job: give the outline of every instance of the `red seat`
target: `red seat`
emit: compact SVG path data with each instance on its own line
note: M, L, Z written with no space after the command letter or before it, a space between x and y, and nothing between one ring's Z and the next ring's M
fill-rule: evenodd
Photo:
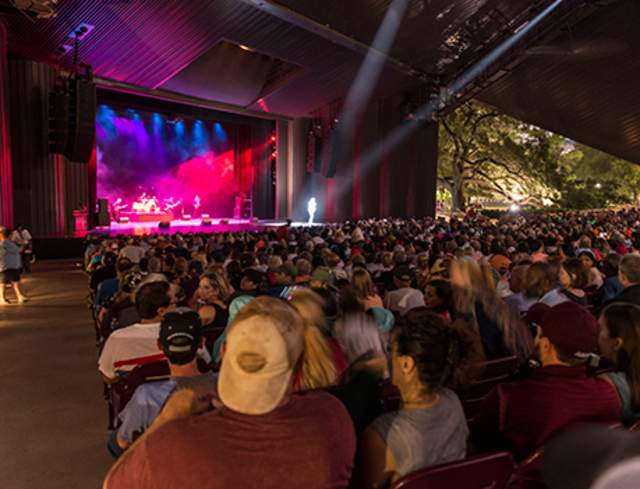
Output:
M111 430L117 427L117 417L132 397L137 387L145 383L150 382L169 379L170 374L170 370L168 362L165 360L151 362L137 366L124 378L117 382L108 386L109 422Z
M480 379L457 391L463 405L467 419L473 419L483 401L493 387L501 383L511 381L518 367L518 359L514 356L501 359L485 362L482 376Z
M502 489L506 487L514 469L513 457L507 452L498 452L470 458L464 460L418 470L401 478L392 485L391 489Z

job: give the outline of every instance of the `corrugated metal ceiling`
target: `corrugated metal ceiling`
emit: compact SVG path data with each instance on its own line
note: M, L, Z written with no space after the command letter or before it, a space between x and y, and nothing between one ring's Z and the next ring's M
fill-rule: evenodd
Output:
M519 119L567 136L573 139L640 164L640 121L637 116L640 112L640 37L637 26L640 19L640 3L635 0L621 0L614 4L604 7L545 45L537 47L511 72L482 92L478 98Z

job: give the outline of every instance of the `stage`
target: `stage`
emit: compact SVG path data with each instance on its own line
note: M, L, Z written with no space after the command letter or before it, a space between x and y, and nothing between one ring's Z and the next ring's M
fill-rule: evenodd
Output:
M161 234L170 235L178 233L214 233L237 232L243 231L254 232L269 230L285 225L285 221L240 219L228 218L212 218L210 224L202 224L202 219L178 220L173 220L169 227L160 227L160 221L118 223L113 221L110 227L99 227L89 231L88 235L116 236L120 235L143 236L154 234ZM303 222L295 222L290 226L295 227L309 226ZM314 225L321 225L321 223L314 223Z

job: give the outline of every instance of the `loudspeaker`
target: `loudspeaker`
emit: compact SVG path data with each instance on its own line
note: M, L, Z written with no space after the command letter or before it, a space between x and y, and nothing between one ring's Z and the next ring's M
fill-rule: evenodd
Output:
M88 162L93 151L95 134L96 85L90 81L82 79L74 79L69 81L69 100L68 137L64 154L70 161L79 162Z
M161 229L165 229L170 228L171 224L170 221L161 221L158 226Z
M97 226L102 227L109 227L111 222L109 213L105 213L101 212L97 214Z
M48 123L49 121L48 139L50 152L56 154L63 154L66 148L68 137L69 96L66 90L66 83L59 84L54 91L49 93L48 110Z
M109 211L109 203L108 199L100 198L98 200L98 212L100 213L104 212L108 213Z

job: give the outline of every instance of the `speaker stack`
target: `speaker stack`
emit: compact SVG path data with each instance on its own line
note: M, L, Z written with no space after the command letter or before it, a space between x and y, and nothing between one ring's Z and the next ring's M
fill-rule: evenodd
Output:
M49 147L51 152L55 154L62 154L71 161L88 163L93 151L95 134L96 92L96 87L89 77L74 77L69 79L59 79L54 89L49 96Z

